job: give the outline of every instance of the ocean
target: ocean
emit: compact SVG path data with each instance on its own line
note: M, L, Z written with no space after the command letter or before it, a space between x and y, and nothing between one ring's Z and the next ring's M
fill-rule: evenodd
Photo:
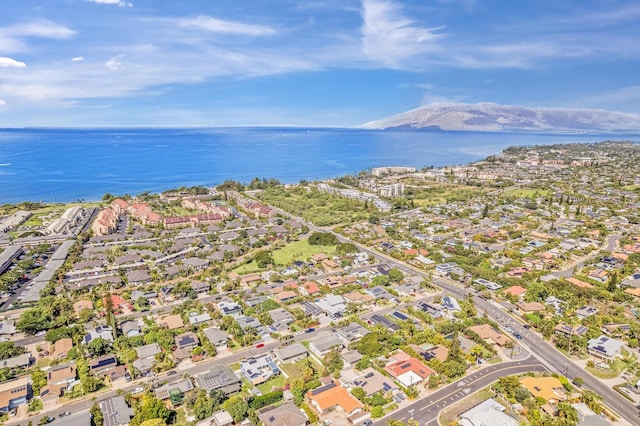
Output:
M215 185L229 179L247 182L254 178L275 178L285 183L338 177L374 167L396 165L417 167L466 164L500 152L508 146L601 141L609 138L603 136L405 131L342 129L262 128L110 129L0 129L0 203L14 203L24 201L65 202L80 200L100 200L105 193L120 195L162 191L180 186Z

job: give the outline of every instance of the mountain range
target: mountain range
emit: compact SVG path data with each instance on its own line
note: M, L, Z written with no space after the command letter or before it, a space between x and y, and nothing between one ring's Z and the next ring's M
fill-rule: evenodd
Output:
M488 103L469 104L455 103L434 103L377 121L372 121L361 126L362 128L377 129L413 129L451 131L521 132L560 133L611 133L636 134L640 133L640 115L595 109L534 108Z

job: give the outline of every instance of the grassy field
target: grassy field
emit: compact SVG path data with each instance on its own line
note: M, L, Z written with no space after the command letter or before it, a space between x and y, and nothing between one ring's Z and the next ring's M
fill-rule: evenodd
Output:
M284 387L285 381L285 376L281 374L275 378L259 385L256 387L264 394L265 394L271 391L273 387L277 388L281 388Z
M522 197L527 198L532 198L538 196L545 196L549 194L548 190L528 188L514 188L504 192L504 196Z
M52 214L51 221L61 216L65 211L67 209L74 206L90 207L94 207L98 205L98 203L70 203L68 204L60 204L50 205L38 209L32 210L32 216L21 226L42 226L43 221L43 217Z
M290 264L296 260L305 260L313 254L324 253L331 256L335 251L335 246L330 246L310 245L306 239L294 242L274 251L272 255L277 266L285 266ZM243 274L260 271L262 271L253 260L234 269L234 273Z

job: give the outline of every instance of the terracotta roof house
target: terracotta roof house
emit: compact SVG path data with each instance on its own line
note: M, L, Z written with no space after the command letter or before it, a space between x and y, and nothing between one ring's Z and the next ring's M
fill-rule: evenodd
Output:
M390 358L390 362L383 369L404 386L407 387L421 382L435 372L423 364L417 359L403 352L398 352Z
M59 359L66 358L68 353L73 346L73 342L71 338L63 338L58 340L54 344L54 350L52 355L54 359Z
M517 298L523 297L527 290L524 288L520 286L513 286L504 290L504 294L510 296Z
M581 288L584 288L591 289L595 287L593 285L586 282L573 277L569 277L571 278L565 278L565 281L569 282L569 283Z
M521 314L528 314L538 312L544 312L546 309L544 305L538 302L521 302L517 303L518 308Z
M520 380L520 382L535 398L540 397L552 404L557 403L566 399L565 389L559 379L555 377L525 377Z
M314 407L321 414L334 407L339 407L348 415L362 410L362 404L356 399L344 388L337 383L332 382L328 384L307 392L306 397Z
M159 326L167 328L171 330L179 328L184 327L184 323L180 314L175 314L173 315L168 315L158 319L156 321Z
M73 308L76 314L78 314L84 309L88 309L93 310L93 304L90 300L86 300L82 299L84 300L80 300L73 304Z
M503 334L499 332L487 324L479 325L468 328L477 334L484 340L491 344L495 344L500 346L504 346L509 339Z

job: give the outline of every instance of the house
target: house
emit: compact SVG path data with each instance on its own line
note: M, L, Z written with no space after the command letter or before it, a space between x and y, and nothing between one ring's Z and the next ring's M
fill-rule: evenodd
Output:
M588 331L588 327L580 325L573 326L566 323L560 323L554 327L555 334L561 335L567 337L578 336L582 336Z
M503 292L505 296L510 296L516 299L521 299L525 295L527 290L525 288L516 285L508 288L503 291L505 292Z
M196 382L199 387L206 390L208 394L212 391L217 390L223 391L227 396L238 392L242 389L242 381L228 366L222 365L212 367L208 372L196 376Z
M625 346L624 342L602 335L600 337L588 340L588 353L593 356L607 362L612 362L616 357L620 356L622 351Z
M340 318L346 309L346 303L343 297L338 295L328 294L327 296L316 301L316 305L326 312L329 317L333 318Z
M565 278L565 282L566 281L575 286L581 288L589 289L593 289L594 287L593 285L586 282L573 277L569 277L571 278Z
M350 415L362 410L362 404L349 393L346 389L335 382L330 383L310 391L305 395L315 409L321 414L322 414L334 407L339 407L345 414Z
M222 301L218 303L218 308L220 312L223 316L231 316L237 318L243 315L242 308L240 305L235 302L229 301Z
M274 351L275 357L282 363L293 363L305 358L309 355L306 347L300 343L294 343L294 344L282 347Z
M78 315L82 310L86 309L93 310L93 304L90 300L86 300L82 299L84 300L80 300L73 304L73 308L75 313Z
M609 279L608 272L604 270L596 268L590 271L587 276L590 279L597 281L601 283L604 283Z
M599 312L598 308L587 306L586 305L576 309L575 314L579 319L583 320L591 316L595 315Z
M257 358L250 358L240 363L240 371L251 384L256 385L263 383L280 374L279 368L269 355L264 355Z
M254 317L250 316L243 316L239 318L237 318L237 322L240 327L245 331L250 328L257 329L262 325L258 319Z
M475 279L472 283L483 286L489 290L495 291L500 289L502 286L496 283L482 278Z
M214 345L216 348L223 349L227 347L227 343L229 339L229 335L225 332L215 327L209 327L204 330L205 336L209 339L210 343Z
M191 313L189 316L189 323L192 325L196 326L202 324L209 323L207 322L211 321L211 317L209 313L206 312L202 314Z
M308 421L306 414L292 402L288 402L277 407L268 407L258 411L257 415L261 422L266 426L305 426Z
M279 292L273 296L279 302L285 302L290 301L298 297L298 293L295 292L290 290L287 290Z
M449 353L449 349L443 345L437 345L425 344L425 345L414 347L415 351L425 358L426 361L430 361L432 359L436 359L442 362L446 361Z
M521 315L530 314L540 312L544 312L546 309L544 305L538 302L519 302L516 304Z
M174 337L176 348L174 352L174 356L178 359L182 359L190 357L191 351L193 349L199 345L199 339L194 333L190 332L186 332L178 335Z
M628 334L631 330L630 324L613 323L604 324L601 328L602 332L610 336L613 335L619 335Z
M60 359L66 358L69 352L73 346L73 343L72 339L67 337L57 340L54 344L53 358L57 360Z
M397 324L395 322L391 321L382 315L378 314L375 314L370 317L370 320L369 320L371 324L380 325L384 327L390 331L393 332L401 329L401 327Z
M353 322L348 325L343 327L336 330L338 336L346 346L353 342L358 340L370 333L368 329L359 324L355 322Z
M358 371L354 369L347 369L342 371L340 377L339 381L345 388L350 389L354 387L360 387L365 390L367 397L379 392L389 392L397 389L397 386L388 378L373 368L369 367L362 371Z
M137 286L146 284L152 282L152 278L147 269L138 269L134 270L130 270L126 275L128 284L133 286Z
M539 397L551 404L555 404L566 399L565 389L558 378L550 376L551 377L525 377L520 380L521 385L527 389L535 398Z
M195 388L194 387L190 379L186 379L175 382L166 384L154 390L155 397L160 400L165 400L170 399L173 406L179 405L183 400L183 394Z
M304 282L306 283L301 284L298 289L299 293L304 296L312 296L316 295L320 293L320 290L316 283L312 282Z
M306 315L313 317L316 317L324 313L324 312L317 304L310 302L302 302L301 306Z
M11 357L6 359L0 360L0 368L6 368L10 370L16 368L26 368L30 366L33 360L30 353L28 352L23 354Z
M404 386L408 387L419 383L426 379L435 372L415 358L410 356L404 352L401 351L390 357L389 362L384 368L384 370Z
M394 296L389 293L384 287L380 286L374 286L376 287L371 287L366 289L365 292L377 300L380 299L390 300L394 298Z
M126 402L123 396L113 396L99 403L99 407L102 413L103 417L104 426L127 426L134 415L134 411Z
M193 270L197 271L205 269L208 265L210 263L206 260L195 257L189 257L191 258L184 259L182 262L184 265Z
M123 335L130 337L140 335L141 331L140 324L136 321L129 320L121 323L120 326Z
M172 315L167 315L163 317L156 320L157 324L161 327L167 328L170 330L172 330L184 327L184 323L180 314L176 314Z
M520 422L514 418L504 413L506 408L491 398L490 398L459 415L459 426L465 426L488 425L512 426L516 426L520 425Z
M446 310L449 314L450 315L461 312L462 310L457 299L451 296L446 296L442 297L441 302L442 308Z
M117 366L118 364L116 357L112 354L107 354L94 359L89 360L89 366L91 371L98 376L105 375L107 371Z
M15 380L5 382L0 385L0 412L6 413L13 410L22 405L26 405L31 393L30 377L23 377Z
M109 326L99 326L83 337L83 344L87 344L91 342L91 341L95 339L100 338L109 342L113 343L114 340L112 328Z
M47 385L41 389L40 394L41 399L45 400L59 397L64 395L66 392L71 390L76 381L76 367L74 362L55 366L47 370Z
M273 325L278 329L282 328L286 329L295 319L293 315L290 312L283 308L277 308L269 311L269 315L273 320Z
M197 423L196 422L196 426L230 426L234 424L233 417L225 410L221 410L216 412L212 416Z
M491 344L497 345L503 347L504 347L509 339L503 334L499 332L489 325L486 324L469 327L469 330L476 333L481 338Z
M139 358L133 362L133 367L137 370L140 375L144 376L148 374L152 369L155 362L155 356L163 351L157 343L153 343L135 348L136 352Z
M335 348L342 348L344 342L334 333L326 331L322 331L316 336L309 340L309 350L318 357L321 358Z
M437 319L443 316L443 312L441 307L427 303L428 302L419 302L416 306L417 308L426 313Z
M199 281L192 281L190 285L193 290L196 294L207 294L210 289L210 284L205 282Z

